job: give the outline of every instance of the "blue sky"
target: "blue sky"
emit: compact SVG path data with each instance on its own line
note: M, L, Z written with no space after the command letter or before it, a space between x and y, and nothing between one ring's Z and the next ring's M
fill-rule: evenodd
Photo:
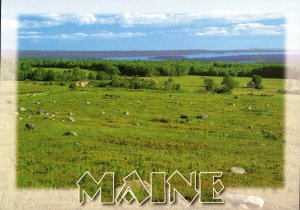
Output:
M285 32L284 30L285 22L283 17L275 14L253 15L238 15L198 14L194 13L184 14L150 13L127 13L111 15L78 14L74 15L68 14L53 14L25 16L19 16L19 23L20 26L18 36L20 50L94 50L98 51L113 50L173 50L196 49L221 50L244 49L258 48L265 49L284 49Z

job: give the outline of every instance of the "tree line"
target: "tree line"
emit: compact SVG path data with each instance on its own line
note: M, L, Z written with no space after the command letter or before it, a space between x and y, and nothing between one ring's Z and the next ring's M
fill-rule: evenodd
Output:
M147 61L138 60L134 61L114 60L76 60L54 59L19 59L18 66L18 80L22 81L28 79L38 81L71 81L87 79L94 80L112 79L115 75L126 76L138 76L142 77L161 76L177 76L190 75L213 76L227 76L250 77L253 75L258 75L267 78L284 78L285 69L284 64L276 63L249 63L227 62L215 62L199 61L185 60ZM90 70L89 74L88 72L82 70Z

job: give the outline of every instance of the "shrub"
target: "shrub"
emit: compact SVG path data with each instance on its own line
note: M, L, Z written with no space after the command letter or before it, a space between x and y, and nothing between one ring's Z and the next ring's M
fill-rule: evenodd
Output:
M91 72L90 72L88 76L88 79L91 80L95 80L96 78L96 77L95 73Z
M121 80L121 87L127 88L131 87L129 86L131 85L129 80L125 78Z
M232 89L230 89L232 88L227 85L222 85L219 87L215 88L215 92L219 94L222 93L230 93Z
M78 89L77 88L77 87L76 83L72 83L69 85L69 89L74 90Z
M110 85L114 87L120 87L121 86L121 82L119 77L114 77L111 82Z
M155 118L151 121L157 122L168 123L171 121L169 119L163 118Z
M72 72L72 80L82 80L86 79L86 75L85 72L78 67L75 67Z
M119 68L115 66L107 66L106 69L105 69L108 74L112 76L115 76L120 74Z
M253 74L251 82L252 81L255 85L255 89L263 89L262 81L262 77L258 75L254 75Z
M204 84L206 92L214 92L215 88L215 83L212 79L208 78L207 78L205 79L204 80Z
M111 79L111 76L107 73L103 71L99 71L96 76L96 79L99 80L107 80Z
M225 76L222 81L221 84L221 85L228 86L224 88L226 89L229 88L230 88L231 91L233 89L239 87L239 85L238 81L234 80L231 76Z

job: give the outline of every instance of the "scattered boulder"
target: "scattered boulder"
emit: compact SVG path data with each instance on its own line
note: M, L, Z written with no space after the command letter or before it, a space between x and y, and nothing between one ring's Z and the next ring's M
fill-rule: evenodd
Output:
M201 120L207 119L208 117L208 115L206 114L199 114L201 115L197 115L196 118L196 119Z
M248 129L253 129L253 126L248 126Z
M40 102L37 102L34 104L39 105L40 105Z
M122 114L126 115L129 115L129 111L127 111Z
M68 115L72 116L74 114L71 112L69 112Z
M250 106L248 106L247 109L250 110L253 108Z
M232 167L231 170L233 173L238 174L245 174L246 172L244 168L240 167Z
M70 116L65 119L68 121L74 122L76 120L72 117Z
M49 103L56 103L56 101L54 100L50 100Z
M228 103L228 105L233 106L237 105L234 103Z
M36 130L36 126L34 124L30 123L26 124L25 123L25 127L29 130Z
M26 111L26 108L22 107L18 109L23 112Z
M102 114L105 114L105 111L102 111Z
M48 111L41 109L40 108L37 112L37 114L42 115L47 115L50 113Z
M140 126L140 123L137 122L133 124L136 126Z
M188 119L188 116L186 115L181 115L180 118L183 119Z
M68 131L70 132L66 132L62 135L67 136L77 136L77 133L76 132Z
M88 101L85 103L88 105L90 105L90 102Z
M262 209L264 205L264 200L260 197L251 195L233 194L225 194L224 199L225 197L225 201L227 201L233 206L237 208L249 209L252 208L258 208Z

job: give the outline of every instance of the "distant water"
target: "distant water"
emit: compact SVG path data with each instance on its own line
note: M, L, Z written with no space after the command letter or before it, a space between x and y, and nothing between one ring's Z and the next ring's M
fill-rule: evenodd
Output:
M222 61L252 62L273 61L283 61L285 56L286 52L282 50L246 50L224 51L195 50L194 50L179 50L175 51L19 51L19 58L31 58L54 59L86 59L109 60L199 60Z

